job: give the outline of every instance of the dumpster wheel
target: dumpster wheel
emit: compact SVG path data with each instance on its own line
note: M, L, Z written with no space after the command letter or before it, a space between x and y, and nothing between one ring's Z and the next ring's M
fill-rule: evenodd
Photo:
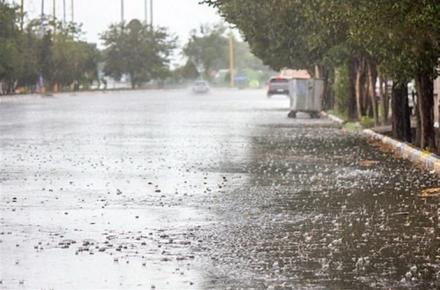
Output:
M297 112L295 111L290 111L288 115L288 118L292 118L292 119L296 118L296 116Z
M318 112L310 112L309 115L310 113L310 118L315 119L319 119L320 117L320 113Z

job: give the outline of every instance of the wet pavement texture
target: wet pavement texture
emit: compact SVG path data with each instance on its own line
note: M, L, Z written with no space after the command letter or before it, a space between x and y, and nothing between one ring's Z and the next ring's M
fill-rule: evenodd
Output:
M287 118L288 99L284 97L265 98L263 91L218 90L206 95L193 95L183 90L169 91L148 91L64 94L49 98L40 97L3 99L0 103L0 288L41 289L127 288L172 289L440 289L440 250L439 197L421 196L423 189L440 187L439 177L379 149L357 134L344 132L327 119L309 119L305 114L294 120Z

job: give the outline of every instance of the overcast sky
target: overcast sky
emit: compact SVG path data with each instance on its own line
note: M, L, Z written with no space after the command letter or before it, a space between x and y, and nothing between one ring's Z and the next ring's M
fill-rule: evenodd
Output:
M219 22L221 19L213 8L203 5L198 4L199 0L154 0L154 11L155 25L166 26L174 33L178 35L180 44L184 43L191 30L204 23L212 23ZM99 34L104 31L109 24L119 22L121 18L121 0L74 0L75 6L74 12L76 22L83 23L83 27L86 33L86 39L91 42L99 43ZM144 0L125 0L125 19L127 20L135 18L144 19L145 12L144 5ZM25 9L29 16L33 18L39 15L41 10L41 0L24 0L25 4ZM56 4L58 17L62 19L63 11L63 0L55 0ZM45 14L52 14L53 0L45 0ZM71 0L66 0L68 20L70 20ZM16 4L21 1L15 0Z

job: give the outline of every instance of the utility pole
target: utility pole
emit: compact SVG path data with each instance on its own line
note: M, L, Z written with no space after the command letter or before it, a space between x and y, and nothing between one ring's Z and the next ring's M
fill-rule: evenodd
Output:
M124 0L121 0L121 23L125 22L124 21Z
M74 22L74 14L75 16L74 11L74 0L71 0L71 20L73 24Z
M65 26L66 23L66 0L63 0L63 22Z
M41 2L41 19L45 18L44 17L44 15L45 1L43 0Z
M45 14L44 16L45 1L43 0L41 0L41 19L40 30L41 36L42 38L45 32L44 22Z
M148 23L148 0L144 0L144 8L145 12L144 10L145 13L144 18L145 18L144 22L145 20L145 25L149 24Z
M23 32L24 24L24 0L21 0L20 11L20 27Z
M56 0L53 0L53 16L52 14L53 18L53 23L54 35L56 32Z
M232 31L231 30L229 37L229 53L230 71L230 86L231 88L235 86L234 73L235 64L234 45L234 40Z
M150 0L150 23L152 30L153 28L153 24L154 26L153 19L153 0Z

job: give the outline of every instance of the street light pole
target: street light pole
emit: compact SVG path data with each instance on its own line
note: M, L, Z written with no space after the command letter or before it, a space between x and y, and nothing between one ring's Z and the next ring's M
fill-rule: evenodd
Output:
M66 0L63 0L63 22L65 25L66 21Z
M41 19L45 18L44 17L44 8L45 4L44 0L42 0L41 3Z
M74 10L74 0L71 0L71 20L73 24L74 20L74 15L75 17Z
M153 0L150 0L150 23L152 29L153 27Z
M44 14L45 2L44 0L41 0L41 21L40 28L41 32L40 30L42 36L43 36L45 31L43 30L45 30L44 23L44 16L45 18Z
M230 86L231 88L235 86L234 72L235 64L234 45L234 43L233 34L231 30L229 37L229 52L230 70Z
M125 22L124 21L124 0L121 0L121 23Z
M20 26L21 30L23 30L24 24L24 0L21 0L20 11Z
M145 25L149 24L148 23L148 0L144 0L144 14L145 12L144 19Z
M53 18L53 31L55 35L56 33L56 27L57 29L56 24L56 0L53 0L53 16L52 14Z

